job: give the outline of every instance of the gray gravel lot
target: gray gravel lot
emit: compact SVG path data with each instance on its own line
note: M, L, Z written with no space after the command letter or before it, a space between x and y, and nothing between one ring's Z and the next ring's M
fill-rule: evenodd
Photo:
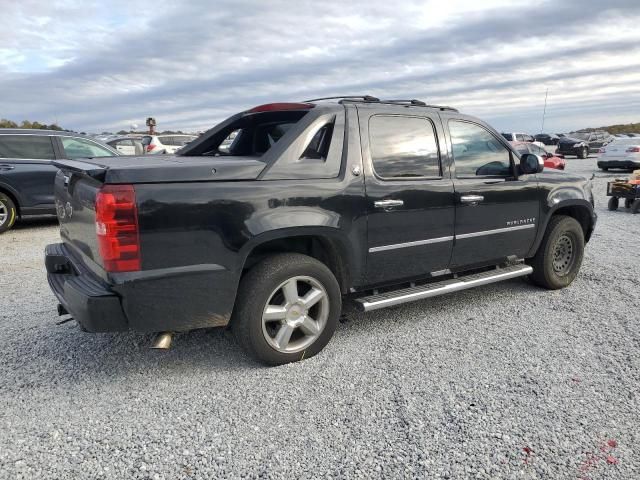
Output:
M595 183L599 224L587 251L581 274L571 288L551 293L516 280L367 314L347 313L330 345L316 357L297 364L268 369L248 361L225 330L197 331L177 336L170 352L148 350L151 337L135 334L85 334L71 323L56 326L56 302L47 285L42 260L44 246L57 240L57 226L50 220L31 221L0 237L0 427L0 478L319 478L555 478L620 479L640 478L640 369L640 215L606 211L605 181L619 175L597 173ZM589 175L595 170L595 159L569 159L568 171Z

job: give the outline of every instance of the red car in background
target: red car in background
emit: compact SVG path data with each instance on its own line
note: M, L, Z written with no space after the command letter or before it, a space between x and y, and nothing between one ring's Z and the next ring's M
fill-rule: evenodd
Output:
M530 153L541 156L544 160L544 167L549 168L563 170L565 169L566 163L564 155L555 153L548 152L537 145L526 142L510 142L519 154Z

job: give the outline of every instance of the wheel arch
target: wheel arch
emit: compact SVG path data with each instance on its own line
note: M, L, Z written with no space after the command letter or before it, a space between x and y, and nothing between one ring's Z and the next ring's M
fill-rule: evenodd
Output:
M535 255L541 243L547 228L548 224L552 217L562 215L571 217L578 221L582 228L586 244L590 240L595 224L595 215L593 212L593 206L588 201L584 200L575 199L573 200L567 200L557 204L550 208L545 218L544 225L538 230L535 242L526 257L531 257Z
M300 253L315 258L327 266L336 277L342 293L346 293L349 289L355 276L359 270L355 254L349 246L349 243L337 229L331 228L287 228L268 232L256 237L243 248L242 255L242 275L256 264L269 256L278 253Z
M16 191L4 183L0 183L0 193L7 195L13 202L16 208L16 212L19 218L21 213L20 198Z

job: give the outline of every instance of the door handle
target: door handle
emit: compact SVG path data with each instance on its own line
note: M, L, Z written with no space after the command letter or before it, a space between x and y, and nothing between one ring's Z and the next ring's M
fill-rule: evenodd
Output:
M15 169L15 166L4 164L0 164L0 170L11 170Z
M386 209L395 207L399 207L404 205L404 202L402 200L386 199L388 200L384 200L376 201L374 202L374 206L377 208L381 208Z
M484 200L484 197L480 195L464 195L460 197L461 203L471 204L472 205L476 205Z

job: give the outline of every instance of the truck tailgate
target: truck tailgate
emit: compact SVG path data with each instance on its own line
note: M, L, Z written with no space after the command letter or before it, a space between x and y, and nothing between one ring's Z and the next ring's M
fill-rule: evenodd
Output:
M102 185L100 181L84 172L64 168L59 171L55 178L54 189L56 211L60 225L60 234L64 243L69 246L73 254L79 257L90 268L98 273L103 275L101 259L99 254L96 234L95 215L95 201L97 193Z

